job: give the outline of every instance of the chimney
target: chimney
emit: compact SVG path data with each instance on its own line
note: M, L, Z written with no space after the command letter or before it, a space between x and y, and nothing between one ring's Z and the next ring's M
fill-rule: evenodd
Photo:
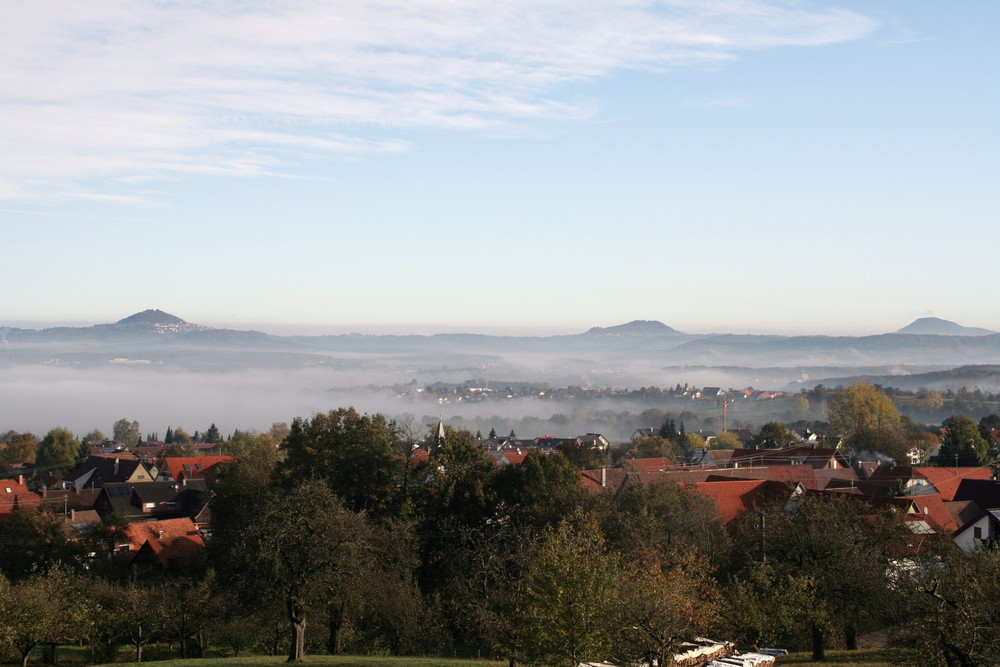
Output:
M600 484L601 488L606 488L607 484L606 471L606 467L601 467L601 477Z
M69 519L71 523L74 522L75 518L75 509L70 509L69 514Z
M41 491L41 495L42 499L47 498L48 493L47 489L48 488L43 486Z
M114 474L117 475L119 471L119 463L120 459L116 456L114 460Z
M17 477L17 483L20 487L24 485L24 478L23 474L19 474Z
M163 538L165 533L164 532L163 530L158 530L157 533L158 539L162 539Z

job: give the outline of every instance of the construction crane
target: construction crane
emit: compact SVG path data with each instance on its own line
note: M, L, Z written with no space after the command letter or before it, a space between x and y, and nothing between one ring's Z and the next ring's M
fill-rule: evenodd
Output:
M722 404L722 432L727 432L727 405L730 400L724 397L720 398L696 397L695 400L709 401Z

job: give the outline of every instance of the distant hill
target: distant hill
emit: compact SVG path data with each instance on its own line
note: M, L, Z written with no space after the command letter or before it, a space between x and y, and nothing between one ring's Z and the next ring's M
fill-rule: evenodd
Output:
M159 324L174 325L187 324L186 321L178 317L157 309L147 309L118 321L116 324L121 325L146 324Z
M605 328L599 327L593 327L586 332L587 335L618 336L634 336L673 335L681 334L682 333L658 321L652 320L635 320L628 323Z
M962 326L954 322L934 317L926 317L917 319L909 325L897 331L897 333L906 334L927 335L925 334L938 335L979 336L991 335L997 332L986 329Z

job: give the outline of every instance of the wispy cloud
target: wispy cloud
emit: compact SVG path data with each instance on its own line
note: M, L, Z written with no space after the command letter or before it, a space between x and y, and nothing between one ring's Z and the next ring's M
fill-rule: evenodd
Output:
M392 134L409 127L491 132L541 120L576 120L596 113L593 102L559 98L558 84L601 78L621 68L651 69L716 65L749 50L783 45L812 46L859 38L877 29L874 20L842 9L808 10L787 2L756 0L622 0L512 0L484 3L471 0L378 0L352 3L235 1L138 3L103 0L56 0L39 3L2 3L0 14L0 197L22 197L82 186L186 174L258 175L286 171L313 155L351 159L373 153L408 150L410 144Z

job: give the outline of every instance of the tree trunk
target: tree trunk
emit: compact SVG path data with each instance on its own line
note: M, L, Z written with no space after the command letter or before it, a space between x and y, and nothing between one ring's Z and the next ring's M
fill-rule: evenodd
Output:
M26 651L21 651L21 667L27 667L29 658L31 651L34 647L34 645Z
M203 630L199 630L196 634L196 644L198 651L198 658L204 658L209 642L209 637L207 632Z
M304 605L297 598L290 596L286 601L287 614L291 629L291 644L289 648L288 663L296 663L303 662L305 653L304 645L306 625L305 610Z
M329 616L329 632L327 642L327 654L338 655L343 651L343 635L346 615L342 608L337 609L335 605L331 605Z
M852 624L848 624L845 628L845 643L847 650L851 650L853 651L858 649L857 638L857 632L856 627Z
M823 630L818 626L814 625L811 630L812 642L812 661L825 661L825 641Z

